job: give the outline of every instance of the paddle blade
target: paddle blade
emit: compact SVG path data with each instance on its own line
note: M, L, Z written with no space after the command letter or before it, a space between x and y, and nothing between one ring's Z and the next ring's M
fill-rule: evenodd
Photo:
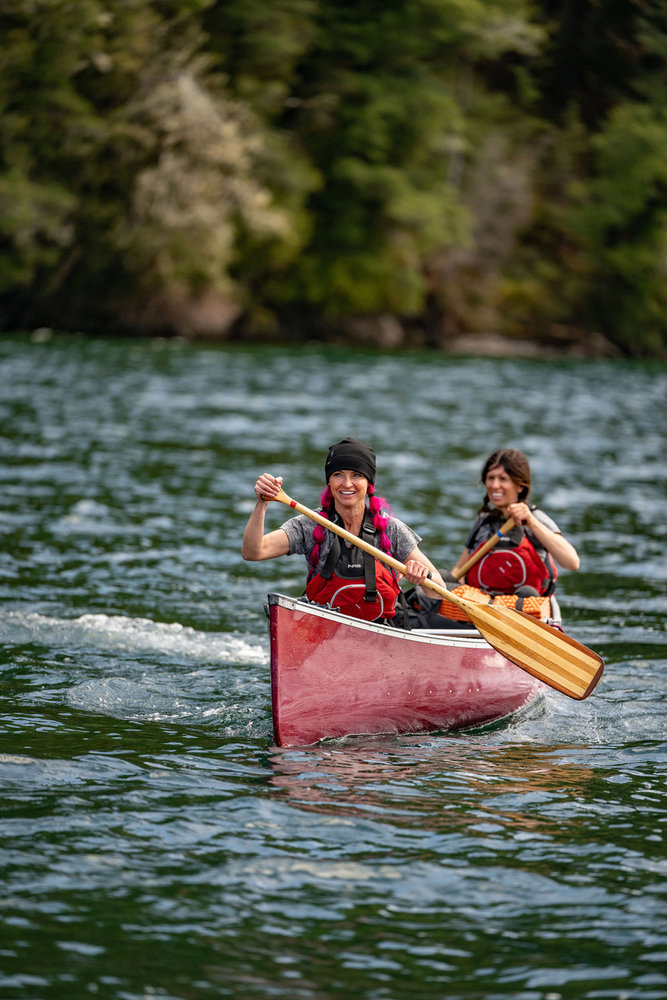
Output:
M580 700L590 696L603 672L604 662L598 654L560 631L533 617L518 611L500 606L493 607L466 602L465 611L486 641L509 659L548 685L573 698Z

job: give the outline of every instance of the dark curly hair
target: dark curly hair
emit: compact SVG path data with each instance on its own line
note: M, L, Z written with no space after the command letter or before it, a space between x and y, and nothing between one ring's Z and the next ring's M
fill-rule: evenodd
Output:
M505 448L494 451L486 460L481 472L481 481L483 486L491 469L501 466L519 489L518 497L519 501L527 501L531 486L531 474L528 460L522 452L516 449ZM487 493L479 512L491 510L491 504Z

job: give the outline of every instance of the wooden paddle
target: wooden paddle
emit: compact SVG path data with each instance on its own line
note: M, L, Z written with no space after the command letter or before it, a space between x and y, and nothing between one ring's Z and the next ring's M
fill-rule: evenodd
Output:
M457 571L452 574L457 580L461 580L472 566L473 566L489 551L496 545L502 535L507 534L515 525L513 518L509 517L492 537L478 549L473 554Z
M532 617L505 607L480 605L455 596L434 581L426 579L423 585L463 609L485 640L503 655L548 685L575 699L584 699L593 691L604 669L603 661L596 653L559 631ZM404 575L407 567L396 559L294 500L281 490L273 499L285 504L365 551Z

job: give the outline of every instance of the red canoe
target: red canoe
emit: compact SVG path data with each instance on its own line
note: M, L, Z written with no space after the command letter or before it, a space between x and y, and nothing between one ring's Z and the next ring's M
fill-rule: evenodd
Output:
M339 612L280 594L268 595L270 630L272 707L275 742L280 746L304 746L325 738L353 735L399 733L470 728L498 721L529 705L544 693L547 686L494 650L476 631L428 630L405 631L344 616Z

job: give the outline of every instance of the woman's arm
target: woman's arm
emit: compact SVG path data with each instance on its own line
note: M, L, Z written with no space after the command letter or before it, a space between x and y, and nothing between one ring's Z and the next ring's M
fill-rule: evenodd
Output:
M289 554L289 541L286 533L281 527L265 534L264 529L265 514L270 499L276 495L282 486L282 477L275 477L270 474L262 474L258 479L255 485L255 492L257 499L255 507L247 523L244 533L241 552L243 559L249 561L257 561L269 559Z
M580 563L578 553L574 547L562 534L553 531L534 516L528 505L523 502L519 502L508 506L508 514L514 518L515 522L528 529L540 543L552 556L561 567L565 569L575 571L579 569Z

